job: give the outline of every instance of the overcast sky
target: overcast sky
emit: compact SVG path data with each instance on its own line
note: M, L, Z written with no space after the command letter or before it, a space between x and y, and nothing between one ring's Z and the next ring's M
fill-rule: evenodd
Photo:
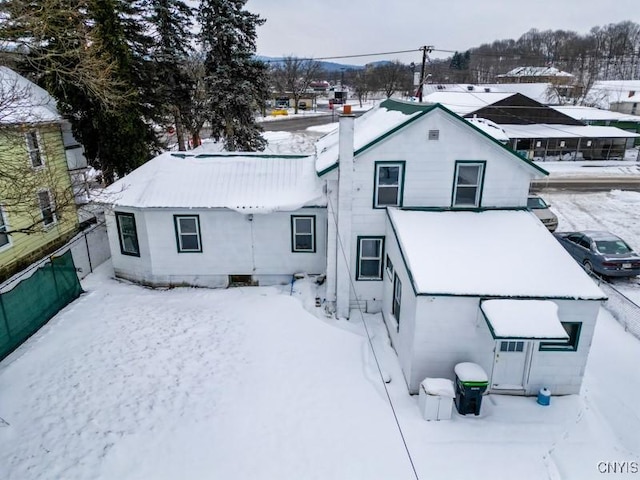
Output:
M266 0L248 0L245 9L259 15L267 21L258 30L258 54L273 57L288 55L313 58L417 49L423 45L433 45L436 49L461 51L500 39L516 39L532 28L540 30L571 30L584 34L594 27L629 20L640 24L640 0L430 0ZM360 64L386 59L397 59L405 63L421 60L420 52L416 53L335 60L339 63ZM434 52L433 57L447 57L451 54Z

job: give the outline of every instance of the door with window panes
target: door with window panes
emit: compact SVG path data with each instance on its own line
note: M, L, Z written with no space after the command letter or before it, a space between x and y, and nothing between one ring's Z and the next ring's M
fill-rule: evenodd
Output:
M520 390L524 388L524 384L526 369L531 348L530 341L517 340L498 340L496 344L493 373L491 383L492 389L516 390Z

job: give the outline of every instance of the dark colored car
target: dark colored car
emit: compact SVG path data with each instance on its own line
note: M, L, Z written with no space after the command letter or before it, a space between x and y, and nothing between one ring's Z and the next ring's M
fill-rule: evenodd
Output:
M640 255L634 252L629 245L620 238L608 232L600 231L582 231L580 232L558 232L553 234L562 245L589 273L594 272L605 277L628 277L640 274Z

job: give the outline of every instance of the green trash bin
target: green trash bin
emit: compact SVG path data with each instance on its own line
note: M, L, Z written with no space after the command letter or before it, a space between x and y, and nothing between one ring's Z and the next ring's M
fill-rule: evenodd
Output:
M472 414L479 415L482 401L482 397L488 386L488 377L485 371L479 365L469 362L458 363L454 368L456 392L455 390L455 403L457 411L463 415Z

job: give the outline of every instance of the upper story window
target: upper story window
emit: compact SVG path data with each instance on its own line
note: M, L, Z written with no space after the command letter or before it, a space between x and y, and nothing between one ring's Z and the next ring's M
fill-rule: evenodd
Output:
M0 248L10 244L10 238L7 233L7 225L3 209L0 206Z
M121 252L123 255L140 256L139 246L135 218L134 214L128 213L116 212L115 214Z
M39 206L43 220L44 226L49 226L56 222L56 218L53 200L51 196L51 192L48 190L44 190L39 192L38 193L38 200Z
M43 153L41 150L41 145L40 136L37 131L31 130L25 134L28 152L31 166L34 168L42 167L44 164L44 160Z
M291 216L292 240L292 252L316 252L315 225L315 216Z
M481 203L482 187L484 172L485 162L456 162L452 206L457 207L479 207Z
M404 170L405 162L375 162L374 199L374 208L380 208L388 206L402 206L403 185L404 177Z
M180 216L176 215L174 218L177 242L178 252L202 252L201 238L200 234L199 217L198 215Z

